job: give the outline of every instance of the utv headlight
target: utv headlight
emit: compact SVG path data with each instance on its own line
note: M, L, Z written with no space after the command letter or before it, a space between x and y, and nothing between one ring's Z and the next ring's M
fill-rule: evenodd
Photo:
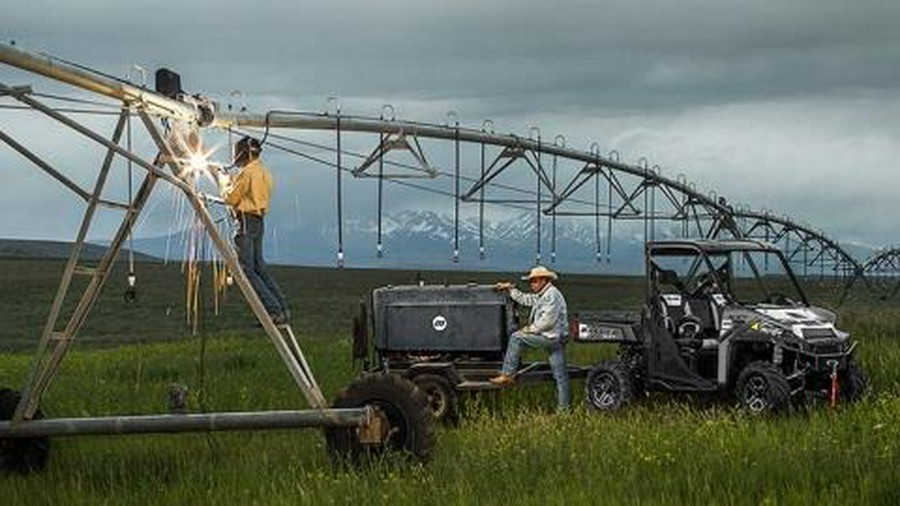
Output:
M763 320L755 321L750 325L750 329L774 337L780 337L785 334L790 334L790 329L772 322Z

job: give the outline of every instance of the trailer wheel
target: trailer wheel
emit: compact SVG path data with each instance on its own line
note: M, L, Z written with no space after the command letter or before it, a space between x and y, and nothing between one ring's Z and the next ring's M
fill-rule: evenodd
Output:
M434 425L427 396L410 381L393 374L370 373L363 376L352 383L339 394L333 405L336 408L358 408L369 405L377 409L387 426L387 440L377 444L368 444L360 441L358 430L354 428L335 428L326 430L326 442L336 462L357 464L371 457L377 457L387 452L397 452L415 460L424 461L429 458L434 439Z
M46 466L48 460L50 448L50 440L44 436L34 438L0 438L0 471L25 474L42 471ZM3 387L0 391L0 420L11 420L21 397L19 392ZM42 414L39 409L35 415L35 419L43 418Z
M856 361L852 357L847 360L846 367L840 379L840 400L848 402L853 402L859 399L866 391L868 384L868 379Z
M774 413L789 407L791 398L791 389L788 381L783 372L770 362L758 361L751 363L743 369L738 378L736 385L737 399L740 407L748 412L755 414Z
M587 377L585 384L585 391L586 403L589 409L600 411L612 411L620 409L633 401L636 388L633 376L626 365L618 360L607 360L599 363L592 368Z
M419 374L412 380L418 388L424 392L428 398L430 408L433 418L437 421L452 424L458 422L459 411L458 400L458 393L447 378L438 374Z

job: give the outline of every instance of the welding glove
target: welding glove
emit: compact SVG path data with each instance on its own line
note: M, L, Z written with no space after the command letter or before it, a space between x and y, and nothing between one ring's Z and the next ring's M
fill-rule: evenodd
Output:
M229 192L231 188L231 177L223 169L215 167L211 167L211 172L215 179L219 190L219 193L223 196Z

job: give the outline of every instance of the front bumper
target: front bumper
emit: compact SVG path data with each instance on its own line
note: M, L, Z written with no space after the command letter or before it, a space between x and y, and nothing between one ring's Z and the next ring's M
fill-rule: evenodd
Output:
M799 349L795 350L797 354L798 365L806 369L806 373L831 373L834 369L835 362L838 370L846 369L848 360L851 358L857 343L853 342L829 340L817 342L813 341L804 343Z

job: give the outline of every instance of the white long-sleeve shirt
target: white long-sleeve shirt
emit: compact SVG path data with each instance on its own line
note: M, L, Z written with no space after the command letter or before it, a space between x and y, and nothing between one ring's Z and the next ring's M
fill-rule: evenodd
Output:
M532 333L539 334L549 339L559 339L568 335L568 322L566 302L561 292L553 285L548 283L540 293L525 293L513 287L510 291L510 297L521 305L530 306L529 326Z

